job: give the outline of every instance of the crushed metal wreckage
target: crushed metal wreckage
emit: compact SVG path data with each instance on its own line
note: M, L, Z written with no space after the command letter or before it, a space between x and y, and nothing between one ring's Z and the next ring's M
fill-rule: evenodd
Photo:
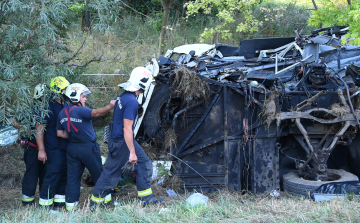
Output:
M151 152L158 158L170 159L174 160L172 170L184 183L188 190L212 191L223 188L227 188L239 191L247 190L257 194L282 189L294 194L305 194L324 183L358 179L360 171L356 164L360 161L359 135L360 87L360 46L341 46L341 38L347 31L346 27L330 27L313 31L309 36L297 32L295 37L240 40L240 47L218 44L214 45L198 44L181 46L169 51L158 59L159 68L155 75L156 84L151 85L144 98L139 99L142 105L142 110L135 129L136 139L154 148Z

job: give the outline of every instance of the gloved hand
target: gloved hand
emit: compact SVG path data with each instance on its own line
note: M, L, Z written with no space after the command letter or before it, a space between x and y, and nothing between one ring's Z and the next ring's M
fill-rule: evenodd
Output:
M127 162L121 169L122 170L122 174L133 172L136 164L133 164L128 161Z

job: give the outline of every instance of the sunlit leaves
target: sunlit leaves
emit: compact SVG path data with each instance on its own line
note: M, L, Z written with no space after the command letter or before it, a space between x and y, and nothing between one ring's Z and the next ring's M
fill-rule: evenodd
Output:
M255 19L252 14L252 6L259 3L261 0L195 0L195 1L184 4L186 5L188 11L187 13L187 17L197 14L201 11L205 14L210 14L214 8L218 10L216 15L220 20L222 24L210 28L206 28L202 34L200 40L202 41L205 39L211 38L214 34L218 32L224 39L231 38L232 34L228 28L228 25L235 22L237 17L239 13L242 13L244 17L244 21L239 24L236 29L237 32L254 32L258 30L259 25L261 25L260 21Z
M344 37L348 38L343 40L344 45L348 40L352 44L356 45L360 45L360 40L359 36L360 32L360 1L351 1L351 5L348 4L346 0L324 0L322 5L320 5L319 10L313 12L313 13L309 20L309 25L320 26L322 23L324 27L329 26L349 26L349 34Z

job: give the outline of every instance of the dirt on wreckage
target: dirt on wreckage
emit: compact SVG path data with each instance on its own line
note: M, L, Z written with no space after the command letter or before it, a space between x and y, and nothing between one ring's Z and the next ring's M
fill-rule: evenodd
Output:
M171 172L184 182L185 189L209 192L224 188L240 191L245 190L258 194L275 190L284 190L292 194L301 194L325 182L349 180L358 180L360 171L356 164L360 161L360 150L356 146L360 141L359 133L360 89L360 46L342 46L341 39L347 32L346 27L330 27L316 30L307 36L297 32L294 37L241 40L240 47L221 44L211 45L202 44L184 45L169 51L158 59L159 71L155 78L155 86L146 93L149 103L142 115L142 121L137 123L139 130L135 136L138 141L147 144L154 160L173 160Z

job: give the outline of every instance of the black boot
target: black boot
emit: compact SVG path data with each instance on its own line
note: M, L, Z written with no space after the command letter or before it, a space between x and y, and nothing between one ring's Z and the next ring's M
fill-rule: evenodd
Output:
M162 198L156 199L153 194L147 196L141 197L138 199L143 202L143 206L145 206L151 204L157 204L162 202L165 200Z

